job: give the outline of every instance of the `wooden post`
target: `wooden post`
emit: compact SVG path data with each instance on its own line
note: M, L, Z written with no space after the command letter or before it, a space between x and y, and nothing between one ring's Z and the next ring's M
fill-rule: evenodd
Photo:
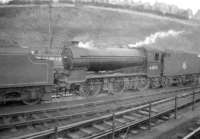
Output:
M192 107L192 111L194 111L195 105L195 91L193 91L193 101L192 99L193 102Z
M59 138L58 137L58 130L57 126L54 128L54 132L55 136L54 135L55 139Z
M48 24L49 32L49 45L48 52L50 48L51 49L52 49L53 41L53 30L52 17L52 6L50 1L48 7L49 7L49 11L47 12L49 12L48 16L49 20L49 26Z
M178 97L176 95L175 98L175 112L174 110L175 114L175 119L177 119L177 101Z
M112 116L112 139L115 139L115 113L113 111Z
M152 110L151 112L152 106L151 102L150 104L149 102L149 130L151 130L151 116Z

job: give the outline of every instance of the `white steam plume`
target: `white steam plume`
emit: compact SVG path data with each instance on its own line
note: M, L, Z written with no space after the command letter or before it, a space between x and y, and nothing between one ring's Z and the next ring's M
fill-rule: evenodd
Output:
M175 37L184 32L185 31L178 31L170 30L166 32L157 32L153 34L150 34L152 35L146 37L145 40L137 42L134 44L129 44L128 46L132 48L133 47L140 47L146 45L152 44L154 43L159 39L165 38L170 36Z
M6 4L10 2L10 1L14 1L12 0L0 0L0 4Z
M90 49L94 49L95 48L94 43L93 41L89 41L84 43L85 42L80 41L78 44L78 47L83 48Z

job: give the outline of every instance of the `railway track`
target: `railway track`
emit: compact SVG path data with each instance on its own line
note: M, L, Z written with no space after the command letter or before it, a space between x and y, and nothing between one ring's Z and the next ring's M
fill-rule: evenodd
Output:
M88 139L92 138L94 139L110 137L114 134L118 133L123 130L127 130L130 126L132 128L138 126L146 122L149 124L144 126L140 126L141 129L145 129L149 128L154 125L155 125L155 122L166 120L168 120L172 116L176 118L176 113L178 110L187 106L190 104L194 104L195 102L200 100L200 92L195 92L197 93L191 93L183 95L177 97L173 97L165 99L148 104L143 105L135 108L132 108L117 112L108 114L98 117L84 121L78 122L74 124L67 125L58 127L54 129L52 129L34 134L26 136L30 139L43 138L49 138L49 136L61 136L61 138L70 139ZM137 133L137 131L133 130L130 131L133 134Z
M79 121L85 121L96 118L97 117L111 113L113 111L119 112L120 111L125 111L130 108L133 107L155 101L156 100L160 100L164 98L169 97L174 93L181 92L192 92L194 88L188 87L187 88L177 89L171 90L167 92L162 92L148 96L148 99L144 97L139 96L127 98L128 99L121 99L105 102L101 101L94 103L88 103L85 107L81 107L77 105L74 107L64 106L45 109L40 109L34 110L9 113L1 113L0 116L0 136L3 138L10 138L20 136L18 137L23 138L23 135L30 135L30 133L34 133L36 134L40 131L47 131L53 129L55 128L53 127L62 127L66 125L73 125L73 124L78 122ZM198 89L200 88L195 88Z
M189 134L188 132L185 136L181 136L182 138L183 139L196 139L200 138L200 122L199 121L192 127L188 128Z
M184 122L186 123L181 124L179 128L177 130L176 128L176 133L169 133L169 137L168 135L169 138L178 139L199 139L200 137L200 118L198 117L196 117L191 120Z

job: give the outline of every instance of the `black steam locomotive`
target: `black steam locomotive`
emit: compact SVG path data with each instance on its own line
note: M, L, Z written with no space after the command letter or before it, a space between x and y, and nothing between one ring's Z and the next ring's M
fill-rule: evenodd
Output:
M200 58L195 54L181 52L167 51L162 51L148 48L95 48L97 47L89 48L82 48L78 46L78 42L74 42L65 46L64 47L59 59L59 56L56 60L61 62L61 66L55 66L55 61L49 55L45 57L45 55L31 54L30 52L23 49L12 50L5 49L4 51L0 51L0 92L1 90L0 98L0 102L3 102L17 100L21 100L26 104L34 104L39 102L45 93L50 92L46 90L64 90L69 93L76 94L83 96L93 96L105 91L109 93L121 93L125 90L132 89L143 90L150 87L153 88L164 87L174 85L199 84L200 70Z

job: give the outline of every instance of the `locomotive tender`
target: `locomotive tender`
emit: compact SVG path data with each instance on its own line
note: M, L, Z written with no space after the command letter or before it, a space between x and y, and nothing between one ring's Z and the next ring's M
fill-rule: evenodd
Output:
M21 100L26 104L34 104L40 101L42 95L45 91L45 87L53 85L53 75L52 62L50 61L43 60L37 59L31 54L30 54L28 50L24 48L1 48L0 51L0 93L0 102L12 101L17 100L15 99Z
M73 42L65 46L64 45L61 55L61 59L62 67L56 67L49 56L45 58L45 55L39 56L26 51L22 48L18 49L17 52L12 49L11 50L7 49L4 51L0 50L0 65L1 63L0 72L0 102L3 102L15 100L21 100L26 104L34 104L40 101L44 93L47 93L47 89L51 88L59 90L64 90L70 93L85 96L93 96L106 91L110 93L120 93L125 90L132 89L144 90L150 87L155 88L176 85L199 84L200 70L200 58L195 54L181 52L167 51L163 51L147 48L95 48L97 47L89 48L81 48L78 44L78 42Z

